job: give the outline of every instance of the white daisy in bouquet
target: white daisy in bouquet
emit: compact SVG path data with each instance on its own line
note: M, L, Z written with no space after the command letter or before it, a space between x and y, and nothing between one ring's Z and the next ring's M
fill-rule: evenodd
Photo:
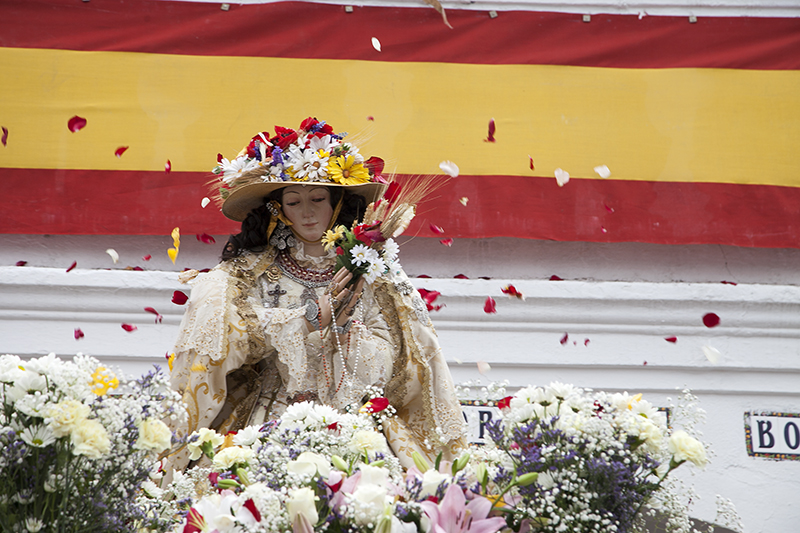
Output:
M158 456L172 447L172 433L163 420L185 417L185 410L177 394L170 389L167 379L158 369L135 381L121 382L114 373L90 357L79 355L72 361L64 361L52 355L27 361L13 355L0 355L0 475L6 482L0 485L0 530L12 531L15 524L34 522L43 531L128 531L140 527L163 529L170 523L154 515L150 506L131 503L149 477L149 473Z

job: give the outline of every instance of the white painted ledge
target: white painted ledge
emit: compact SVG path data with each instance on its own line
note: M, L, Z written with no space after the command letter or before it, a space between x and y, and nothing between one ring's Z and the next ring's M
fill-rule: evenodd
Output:
M518 11L560 12L584 14L613 14L675 16L699 16L800 17L800 5L794 0L638 0L634 1L582 0L555 2L551 0L442 0L441 4L447 10L458 9L489 12ZM331 0L312 0L317 3L348 6L411 7L431 7L421 0L365 0L353 1ZM228 3L234 5L272 3L280 0L240 0ZM183 0L185 1L202 2L222 4L219 0Z

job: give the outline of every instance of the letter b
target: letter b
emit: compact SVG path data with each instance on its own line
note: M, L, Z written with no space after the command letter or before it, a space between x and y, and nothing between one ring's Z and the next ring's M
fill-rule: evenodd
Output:
M770 431L772 427L772 421L757 420L758 428L759 448L771 448L774 446L775 442L774 438Z

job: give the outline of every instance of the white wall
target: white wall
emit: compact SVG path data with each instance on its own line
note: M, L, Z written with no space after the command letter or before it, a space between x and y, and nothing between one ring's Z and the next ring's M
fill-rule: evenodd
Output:
M709 414L704 433L717 455L708 470L691 479L702 496L695 516L713 522L715 494L733 498L749 532L777 533L794 531L799 512L792 506L800 492L800 462L749 457L744 446L744 411L800 412L800 250L749 249L715 246L663 246L640 244L561 243L507 239L459 240L449 249L434 239L414 239L402 246L401 259L410 275L428 274L433 279L414 279L416 286L440 291L443 310L431 314L456 381L509 379L512 388L557 380L600 390L641 392L656 405L667 405L667 396L676 399L676 388L690 387ZM176 266L166 258L170 237L0 236L0 266L0 288L0 352L32 357L53 351L67 357L81 350L129 373L142 373L153 363L162 364L176 334L183 309L169 302L173 291L182 288L175 276L183 267L213 267L222 244L205 245L185 235ZM511 300L500 292L510 282L528 296L525 301ZM722 324L710 330L701 323L706 312L718 313ZM485 315L482 304L488 295L497 299L497 314ZM705 357L702 346L714 346L722 355L715 365ZM477 372L477 361L488 361L493 369L484 377ZM160 325L143 307L153 307L165 317ZM452 279L459 272L471 277L490 276L492 280ZM115 266L105 251L113 247L121 257ZM139 328L128 334L119 325L125 321ZM79 326L87 336L76 342L72 333ZM139 272L122 270L137 265L157 270ZM75 271L64 271L74 260L79 263ZM9 266L26 259L28 267ZM154 256L148 263L141 259L146 253ZM548 281L554 273L565 281ZM663 338L677 336L674 345ZM570 342L559 343L566 332Z

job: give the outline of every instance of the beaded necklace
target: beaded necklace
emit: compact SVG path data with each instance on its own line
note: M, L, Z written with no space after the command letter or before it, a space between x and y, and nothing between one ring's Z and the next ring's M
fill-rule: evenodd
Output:
M287 250L281 250L277 255L275 262L281 270L287 277L309 289L318 288L327 286L332 279L334 273L332 265L322 270L318 270L307 268L300 266Z

